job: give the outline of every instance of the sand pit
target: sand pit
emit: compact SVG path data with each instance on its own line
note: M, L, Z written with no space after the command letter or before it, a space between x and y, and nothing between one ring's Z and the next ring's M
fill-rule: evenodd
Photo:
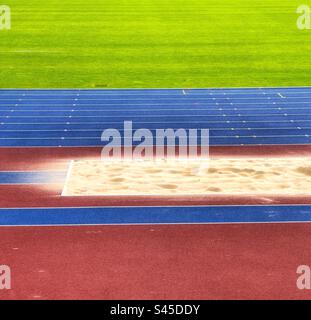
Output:
M62 196L131 196L148 196L217 195L225 194L236 195L311 195L311 158L273 158L267 159L259 158L223 159L199 160L177 161L173 159L159 160L136 160L114 161L110 160L102 161L86 160L72 161L63 192Z

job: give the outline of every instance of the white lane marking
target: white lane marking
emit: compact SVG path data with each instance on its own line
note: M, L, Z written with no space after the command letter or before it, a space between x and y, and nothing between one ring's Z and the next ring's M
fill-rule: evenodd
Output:
M96 122L69 122L71 123L65 122L2 122L1 125L64 125L62 124L69 125L90 125L99 124L101 125L115 123L121 123L117 121L102 122L98 122L94 121ZM262 123L263 121L261 120L250 120L246 121L244 120L218 121L201 120L199 121L177 121L179 122L173 121L167 121L164 123L171 124L176 124L189 123L193 124L208 123L218 124L229 123ZM282 120L264 121L265 124L266 123L288 123L307 122L311 122L311 120L299 119L295 119L297 120ZM154 121L138 121L135 123L144 124L158 124L162 122Z
M27 116L6 116L4 117L8 119L23 118L59 118L63 119L70 118L98 118L99 116L100 115L93 114L95 115L85 116L81 115L73 116L54 116L50 115L40 116L35 115ZM176 118L176 116L187 118L192 117L190 118L203 117L223 117L224 115L218 115L196 114L186 114L176 115L156 114L154 115L148 115L148 118L167 117L171 117ZM125 118L120 115L101 115L99 117L103 119L108 118L116 119L116 123L118 119L119 118ZM244 114L243 116L252 117L262 117L267 118L267 115L254 113L255 114ZM305 114L301 113L297 113L295 114L290 114L290 116L299 116L306 117L310 116L310 113ZM270 113L272 114L268 114L269 117L277 116L278 117L282 116L282 114L278 113ZM134 115L133 118L147 118L146 115ZM231 118L238 117L242 117L241 113L240 115L225 115L227 116ZM283 114L287 116L289 115L287 114ZM190 122L192 121L187 121Z
M257 102L240 102L230 103L228 102L221 104L224 107L228 107L233 105L237 106L260 105L270 106L275 103L278 105L287 106L293 104L295 105L300 104L304 104L311 105L311 100L307 101L297 101L289 102L287 98L286 101L281 102L280 100L278 101L270 102L271 100L264 102L259 102L258 99L253 99ZM174 102L175 100L172 102L168 102L150 103L129 103L118 105L118 107L124 110L129 110L128 107L155 106L163 107L168 105L173 107L176 106L191 106L193 110L197 105L194 104L194 102ZM61 107L70 108L73 106L70 104L51 104L47 105L41 104L27 104L18 106L10 104L0 104L0 107L4 107L9 109L13 107L23 108L34 107L42 108L57 107ZM116 106L112 103L103 103L99 104L81 103L76 107L86 108L87 107L104 108ZM210 107L215 106L215 99L211 102L207 102L201 105L201 107ZM245 100L251 100L250 98ZM135 111L135 108L131 109Z
M278 93L278 96L282 98L283 99L287 98L286 97L280 93Z
M281 146L310 146L310 142L302 142L296 143L298 142L282 143L257 143L253 141L252 141L244 144L245 143L241 143L219 144L212 144L213 147L223 147L242 146L246 145L249 146ZM93 145L89 145L91 144L85 145L81 144L79 145L36 145L24 146L26 145L9 146L9 147L13 149L19 149L22 147L25 149L47 149L52 147L54 148L58 148L62 149L70 147L71 148L78 149L83 147L88 148L98 148L102 146L98 145L99 144ZM7 146L0 146L0 151L1 149L2 148L6 148Z
M178 108L152 109L153 110L143 108L143 109L130 110L110 109L92 109L76 110L78 109L72 110L61 109L55 110L57 109L49 110L31 110L33 109L20 110L16 109L12 110L7 110L1 109L0 105L0 113L3 112L3 113L8 112L10 115L10 112L25 114L28 113L38 113L38 114L42 113L44 114L48 112L55 113L64 112L68 112L68 114L63 116L64 118L69 116L72 112L79 113L79 112L84 113L84 112L95 113L96 115L104 113L113 112L118 113L122 112L133 113L132 115L135 116L135 113L143 112L147 111L151 113L155 113L163 111L193 111L194 113L198 111L213 112L217 113L219 111L238 111L242 112L249 111L254 111L254 112L258 111L258 108L235 108L233 109L221 107L223 108L181 108L183 109ZM268 108L262 109L262 111L267 110L280 110L287 111L296 110L311 110L311 104L310 107L298 107L300 106L292 107L282 107L284 108L278 107ZM177 114L181 116L184 114ZM251 113L246 115L252 115ZM36 116L32 115L34 117Z
M69 164L69 165L66 176L64 183L63 189L61 195L62 196L64 196L65 192L66 192L67 184L71 176L71 174L73 166L74 160L71 160Z
M251 130L294 130L298 129L311 130L311 127L257 127L250 128L242 127L237 127L233 128L227 127L219 127L217 128L209 128L210 130L215 131L238 130L244 131ZM99 129L39 129L33 130L33 129L11 130L0 130L0 132L102 132L102 129L98 128ZM122 132L125 130L121 129L118 131ZM157 129L150 129L151 131Z
M74 110L70 109L52 109L48 110L38 109L27 109L23 108L24 110L20 109L16 109L12 110L10 108L6 107L9 110L3 109L2 110L0 105L0 113L10 112L29 113L44 113L51 112L55 113L62 112L68 112L69 114L74 111L76 113L93 112L98 114L102 113L113 112L120 113L118 112L136 113L143 112L147 111L151 113L156 113L162 111L196 111L194 112L201 111L213 112L224 111L255 111L262 110L260 111L269 110L282 110L286 111L295 110L311 110L311 101L309 107L300 107L298 106L292 107L281 105L284 107L280 107L258 108L231 108L227 106L222 106L221 108L217 107L218 108L209 107L205 104L205 108L200 107L200 108L166 108L148 109L150 108L132 109L120 109L116 108L112 109L91 109L83 108L79 110L77 109ZM217 102L216 105L220 105ZM63 117L67 117L64 114ZM277 104L276 102L272 104Z
M69 137L60 137L62 136L56 137L39 137L41 138L35 137L15 137L11 138L11 137L0 138L1 141L6 140L40 140L38 141L45 140L64 140L68 141L73 140L100 140L100 134L99 136ZM286 138L305 137L309 138L309 135L305 134L303 135L262 135L242 136L238 138ZM218 136L216 135L212 137L214 138L231 139L235 138L237 137L231 136Z

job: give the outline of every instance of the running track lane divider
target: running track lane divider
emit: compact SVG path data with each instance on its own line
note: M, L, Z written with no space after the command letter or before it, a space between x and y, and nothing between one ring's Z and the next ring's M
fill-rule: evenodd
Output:
M172 207L92 207L70 208L5 209L0 209L0 226L39 226L62 225L133 225L156 224L199 224L266 223L288 223L311 222L311 206L283 205L285 206L232 206Z

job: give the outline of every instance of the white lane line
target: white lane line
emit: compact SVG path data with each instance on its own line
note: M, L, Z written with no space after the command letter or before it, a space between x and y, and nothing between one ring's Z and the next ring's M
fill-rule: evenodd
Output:
M311 104L310 107L285 107L279 108L281 107L265 108L266 109L258 108L228 108L224 107L220 108L170 108L146 109L145 108L141 109L132 110L116 109L106 109L102 110L98 109L90 109L80 110L76 109L73 111L77 114L78 113L93 112L97 114L105 113L110 112L115 112L117 113L122 112L133 113L146 112L155 113L161 111L193 111L197 112L198 111L212 111L216 112L223 111L238 111L245 112L243 111L274 110L284 110L282 111L289 110L287 111L293 110L297 111L298 110L311 110ZM68 109L50 110L34 110L28 109L20 110L15 108L14 110L5 110L0 108L0 112L7 112L32 113L45 113L52 112L56 113L61 112L68 112L68 117L73 110ZM66 118L66 115L62 116Z
M247 130L245 131L254 130L297 130L295 129L304 130L311 130L311 127L257 127L250 128L248 127L235 127L233 128L230 126L226 127L209 128L209 129L214 131L221 130L221 131L228 130L228 131L233 130L242 130L240 131ZM9 130L0 130L0 132L100 132L102 131L101 127L96 129L34 129L21 129L13 130L15 129ZM158 130L155 128L150 128L151 131L156 130ZM123 132L124 130L125 129L121 129L118 131ZM180 126L176 125L174 126L177 128ZM188 130L188 128L185 129Z
M199 100L207 100L201 103L215 105L216 98L211 99L199 98L200 99L186 100L172 99L172 101L165 100L161 101L149 102L143 102L141 99L136 101L131 99L119 100L127 103L118 104L119 107L136 106L144 105L148 106L165 105L192 105L199 102ZM116 106L116 103L103 100L104 99L99 99L99 103L87 103L79 102L74 104L70 103L58 103L44 104L44 102L36 104L37 103L26 103L22 104L10 103L6 103L0 102L0 106L9 107L46 107L61 106L65 107L82 106L105 107L109 105ZM218 104L229 105L233 103L237 105L250 104L259 104L270 105L275 102L280 104L280 100L273 101L270 97L267 102L267 99L248 99L250 98L243 99L239 98L235 99L233 98L230 100L244 100L248 102L231 102L229 103L226 99L226 102L218 102ZM290 98L286 98L287 100L281 103L287 104L304 103L311 103L311 97L300 98L296 98L291 101L290 102ZM296 101L300 99L308 99L308 101ZM145 99L149 101L151 99ZM254 101L256 102L249 102Z
M155 100L164 100L164 102L170 100L175 100L180 98L180 94L175 96L171 95L168 97L162 99L149 97L145 95L142 96L146 98L138 98L134 99L130 98L112 98L114 99L109 98L105 99L101 98L87 98L71 99L66 101L60 98L48 98L50 97L42 98L31 98L20 100L20 98L18 102L26 103L30 100L39 101L37 102L46 101L58 101L68 102L68 104L72 104L73 102L80 101L78 102L85 101L125 101L137 101L154 99ZM209 100L220 99L243 100L264 100L275 97L272 93L269 97L265 96L265 97L260 96L256 97L255 98L253 94L249 97L226 97L226 98L222 96L218 97L214 95L214 98L209 97L204 97L197 95L190 95L183 89L183 95L186 95L190 100ZM289 99L310 99L310 95L306 96L289 96L285 97L280 93L278 93L278 96ZM16 98L3 98L0 94L0 101L6 102L9 101L14 101L16 104Z
M238 106L261 105L268 106L275 105L288 106L292 104L295 105L301 104L299 105L311 105L311 101L300 101L302 102L297 101L289 102L287 98L285 102L278 101L266 102L236 102L234 103L230 102L221 103L222 107L229 107L233 105ZM194 108L199 105L193 104L196 102L178 102L168 103L163 102L159 103L138 103L134 104L130 103L116 105L124 110L129 110L128 107L152 106L154 107L158 106L162 107L167 106L169 111L169 107L180 106L190 106ZM13 107L16 108L16 107L20 108L35 107L47 108L52 107L62 107L71 108L73 107L70 103L69 105L59 104L44 105L40 104L36 105L32 104L24 105L20 105L16 106L15 104L0 104L0 107L4 107L9 109ZM75 107L81 107L85 108L88 107L93 107L104 108L116 106L115 104L76 104ZM211 107L217 105L221 105L214 101L210 103L206 103L202 104L202 107ZM138 111L141 109L137 109ZM135 108L132 109L135 110Z
M69 165L66 176L63 189L61 195L61 196L65 196L64 195L66 192L68 182L71 176L71 174L73 166L74 160L71 160L69 164Z
M256 127L251 128L241 127L236 127L232 128L229 126L230 127L216 128L208 128L212 131L231 131L235 130L236 131L241 130L239 131L262 130L298 130L296 129L303 130L311 130L311 127L278 127L280 128L274 127L275 128L269 127L260 127L256 128ZM97 129L39 129L35 130L31 129L13 130L0 130L0 132L63 132L61 133L68 132L102 132L103 129L99 128ZM158 129L151 129L153 128L149 129L149 130L153 131ZM121 129L118 131L123 132L124 130L125 129ZM176 125L175 127L177 128L180 126Z
M88 125L101 124L99 125L108 124L120 124L120 122L114 121L107 122L69 122L71 123L63 122L27 122L29 123L21 122L4 122L0 123L2 125L58 125ZM243 121L239 120L221 121L209 121L202 120L200 121L190 121L192 122L186 121L167 121L164 123L171 124L178 124L189 123L193 124L210 123L216 124L231 123L262 123L262 120L253 120ZM282 120L264 121L264 123L288 123L307 122L311 122L311 120L300 119L296 120ZM137 121L136 124L158 124L163 123L158 121Z
M310 142L302 142L296 143L298 142L276 143L258 143L252 139L252 141L248 141L247 143L242 143L238 142L238 139L234 139L238 143L233 143L235 142L229 144L225 143L214 143L210 145L214 147L219 146L219 147L240 146L281 146L279 145L286 146L310 146ZM78 149L82 147L89 148L97 148L102 147L102 146L98 144L94 144L90 145L91 144L83 145L84 144L76 145L62 145L59 144L55 145L32 145L28 146L22 145L12 146L10 145L9 147L13 149L19 149L22 147L26 149L42 149L40 148L47 149L52 147L54 148L58 148L63 149L68 147L76 149ZM0 149L8 147L8 146L4 145L0 145Z
M47 119L54 118L68 119L81 118L99 118L106 119L104 118L116 119L116 123L119 118L124 120L124 116L120 115L121 116L95 115L87 116L78 115L76 116L54 116L50 115L42 116L37 116L31 115L33 116L4 116L4 118L9 119L13 119L20 118L18 119L40 118ZM205 117L205 118L212 117L217 117L221 118L224 115L217 115L195 114L187 114L173 115L159 114L154 115L148 115L148 117L145 115L133 115L132 118L150 118L165 117L176 118L176 116L183 118L192 117L190 118ZM276 113L272 113L267 115L270 117L274 117L291 116L296 116L309 117L311 113L303 114L286 114ZM268 116L264 114L253 114L243 114L244 117L264 117L264 121ZM242 115L228 115L230 119L239 117ZM187 122L191 122L190 120Z
M79 137L25 137L17 137L13 138L7 137L0 138L0 140L40 140L67 140L65 141L74 140L87 140L85 139L94 140L92 139L100 140L100 134L99 136ZM309 138L311 136L307 134L302 134L304 135L259 135L253 136L255 135L247 136L238 136L240 137L232 136L212 136L212 138L223 138L227 139L246 138L278 138L299 137L305 137Z
M286 97L280 93L278 93L278 96L282 98L283 99L287 98Z

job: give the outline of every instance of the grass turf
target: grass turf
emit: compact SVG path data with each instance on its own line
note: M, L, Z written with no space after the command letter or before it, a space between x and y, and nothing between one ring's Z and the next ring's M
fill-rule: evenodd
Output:
M8 31L0 31L0 88L69 88L168 87L236 87L259 86L302 86L311 85L311 30L299 31L296 26L297 15L296 10L301 1L287 0L131 0L0 0L0 4L10 5L12 10L12 29Z

